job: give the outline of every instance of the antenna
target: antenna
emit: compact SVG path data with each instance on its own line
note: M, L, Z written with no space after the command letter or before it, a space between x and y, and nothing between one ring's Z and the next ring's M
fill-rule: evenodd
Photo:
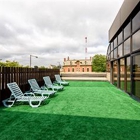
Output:
M85 59L86 61L87 53L87 37L85 37Z

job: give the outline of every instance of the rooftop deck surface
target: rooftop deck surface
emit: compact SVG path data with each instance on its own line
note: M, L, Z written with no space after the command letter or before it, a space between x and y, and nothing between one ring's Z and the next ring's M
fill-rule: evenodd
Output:
M11 139L16 140L22 139L23 140L29 139L32 140L47 140L45 139L54 140L139 140L140 138L139 131L140 133L140 103L131 98L131 97L108 82L88 81L69 81L70 85L65 87L63 91L58 92L55 96L45 101L40 107L36 108L31 108L28 104L24 103L17 103L11 108L0 107L0 132L1 140Z

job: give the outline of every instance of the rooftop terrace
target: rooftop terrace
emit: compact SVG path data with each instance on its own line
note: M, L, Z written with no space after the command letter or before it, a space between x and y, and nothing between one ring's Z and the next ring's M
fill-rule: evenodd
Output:
M0 134L1 140L11 139L16 140L24 140L28 139L33 140L47 140L45 139L54 140L116 140L140 140L140 103L131 98L130 96L115 87L108 82L82 81L70 81L70 85L66 86L64 90L57 93L55 97L50 98L50 99L45 101L40 107L36 108L31 108L28 104L15 104L12 108L8 108L0 107Z

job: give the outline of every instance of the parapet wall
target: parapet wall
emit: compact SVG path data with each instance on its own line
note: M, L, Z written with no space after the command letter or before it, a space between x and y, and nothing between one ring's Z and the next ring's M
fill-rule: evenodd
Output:
M105 72L90 72L84 73L86 72L82 73L84 72L74 72L76 73L72 72L74 73L66 72L68 73L61 72L61 75L62 79L67 80L91 80L95 81L93 80L100 81L107 81L107 73Z

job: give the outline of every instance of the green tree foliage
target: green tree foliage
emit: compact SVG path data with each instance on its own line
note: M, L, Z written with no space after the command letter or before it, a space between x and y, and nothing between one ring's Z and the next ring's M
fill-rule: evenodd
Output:
M0 66L5 67L23 67L23 66L19 64L19 63L15 61L11 61L7 60L6 62L0 62Z
M104 55L98 54L93 57L92 66L92 70L96 72L105 72L106 70L106 56Z
M7 65L5 63L0 61L0 67L3 67Z
M38 68L42 69L46 69L45 66L41 66Z

